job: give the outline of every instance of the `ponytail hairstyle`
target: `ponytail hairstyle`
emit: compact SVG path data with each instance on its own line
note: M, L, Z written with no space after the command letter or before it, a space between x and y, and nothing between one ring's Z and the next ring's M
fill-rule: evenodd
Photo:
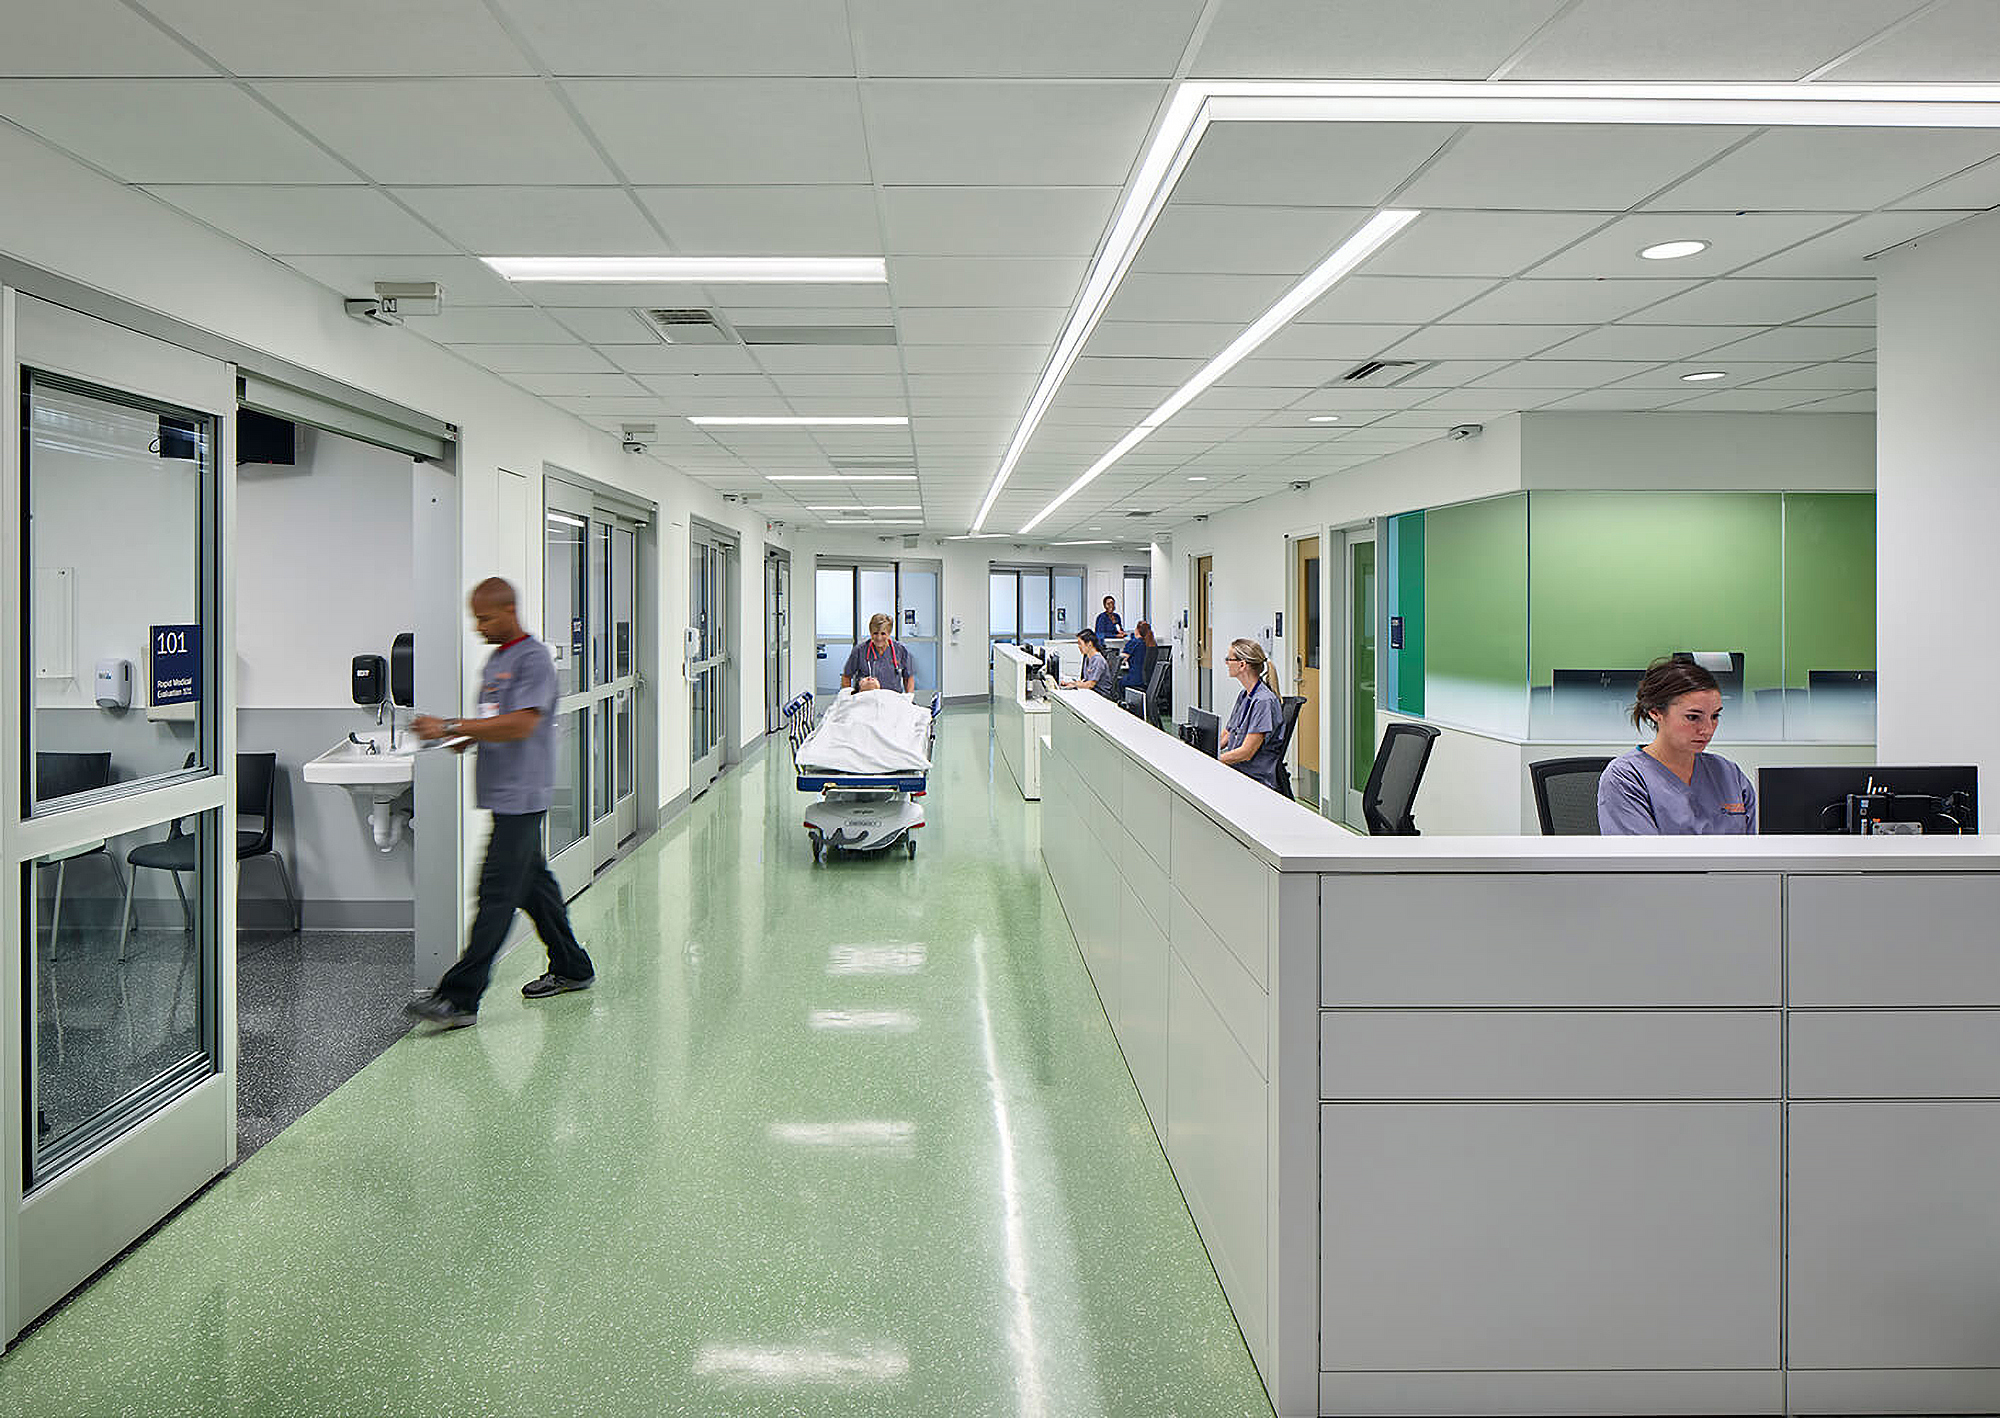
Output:
M1659 725L1654 715L1664 715L1674 700L1688 694L1719 690L1718 683L1710 672L1690 659L1667 656L1653 660L1639 684L1630 716L1636 729L1657 731Z
M1274 673L1268 661L1268 656L1259 642L1251 639L1238 639L1231 642L1228 651L1253 670L1258 679L1271 688L1274 693L1280 693Z

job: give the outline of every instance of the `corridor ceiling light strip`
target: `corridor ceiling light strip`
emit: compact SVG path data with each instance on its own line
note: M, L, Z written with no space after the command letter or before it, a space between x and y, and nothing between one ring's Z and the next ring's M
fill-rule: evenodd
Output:
M741 283L887 284L885 258L703 257L635 257L567 256L563 257L481 257L482 262L502 277L514 282L613 283L673 283L736 284Z
M922 511L921 505L906 504L890 505L809 505L805 509L812 512L833 513L866 513Z
M1388 209L1380 211L1170 396L1020 530L1023 535L1031 531L1147 437L1192 402L1421 214L1414 209Z
M909 416L850 416L828 417L800 416L701 416L686 416L689 423L698 427L908 427Z
M1851 85L1522 83L1190 80L1177 87L1039 383L969 530L981 532L1011 474L1119 285L1208 126L1218 122L1264 122L1702 124L1760 126L2000 128L2000 84Z

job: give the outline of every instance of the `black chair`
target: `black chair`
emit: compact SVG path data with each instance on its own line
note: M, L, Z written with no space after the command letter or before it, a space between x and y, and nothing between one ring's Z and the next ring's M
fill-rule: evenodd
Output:
M1535 802L1542 835L1600 835L1597 807L1597 787L1601 775L1613 760L1608 757L1569 757L1530 763L1529 769Z
M1363 793L1363 814L1371 835L1396 836L1420 836L1412 814L1414 800L1439 731L1428 725L1396 721L1386 728Z
M276 810L277 767L275 753L241 753L236 756L236 810L238 821L236 856L239 862L267 855L277 866L291 911L294 931L302 928L301 907L285 861L273 844ZM170 870L176 894L180 898L189 933L193 933L193 916L178 876L196 869L197 840L186 830L183 819L176 819L165 839L136 846L127 855L128 866ZM132 914L132 884L136 882L136 869L126 889L125 909L122 913L119 956L124 959ZM242 819L256 817L261 825L254 829L244 829Z
M111 781L111 754L107 752L37 752L35 756L35 797L37 804L85 793L108 786ZM121 895L126 887L124 878L106 840L98 839L37 859L36 866L54 867L55 877L49 936L51 961L56 960L67 863L100 854L118 882Z
M1149 723L1161 728L1172 716L1171 660L1165 645L1158 647L1148 671L1146 690Z
M1301 711L1306 701L1303 697L1289 696L1281 698L1281 720L1276 748L1278 759L1276 767L1277 790L1288 800L1295 800L1286 760Z

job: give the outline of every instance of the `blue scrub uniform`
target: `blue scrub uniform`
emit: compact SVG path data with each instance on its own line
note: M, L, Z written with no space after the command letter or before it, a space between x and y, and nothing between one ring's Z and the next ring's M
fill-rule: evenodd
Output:
M1124 647L1125 661L1125 671L1120 682L1120 688L1144 688L1147 648L1145 642L1135 633L1126 642Z
M1732 762L1718 754L1705 752L1696 756L1692 780L1684 785L1673 772L1639 748L1614 759L1600 777L1597 802L1600 830L1603 835L1747 835L1755 834L1755 790L1747 776Z

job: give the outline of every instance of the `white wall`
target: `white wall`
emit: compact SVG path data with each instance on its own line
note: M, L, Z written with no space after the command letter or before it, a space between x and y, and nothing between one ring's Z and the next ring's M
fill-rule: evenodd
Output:
M1878 259L1878 412L1877 569L1878 743L1882 763L1976 763L1986 785L2000 768L1991 710L2000 700L2000 657L1995 657L1996 607L1992 560L2000 538L2000 473L1989 418L2000 383L2000 214L1968 220Z
M1527 414L1522 416L1521 484L1529 489L1867 491L1875 486L1875 418L1870 414L1662 413Z

